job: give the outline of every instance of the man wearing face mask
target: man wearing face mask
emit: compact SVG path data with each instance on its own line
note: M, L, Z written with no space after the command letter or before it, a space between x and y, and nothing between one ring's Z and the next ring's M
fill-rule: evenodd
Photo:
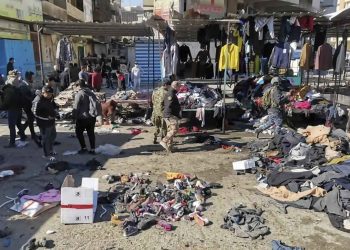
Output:
M10 141L8 145L4 146L4 148L12 148L16 147L15 143L16 135L16 126L17 126L21 140L24 141L25 137L23 129L21 123L21 117L22 113L21 108L21 93L19 89L19 73L17 70L9 71L6 83L1 92L2 104L0 109L7 111L8 115L8 125L10 132Z

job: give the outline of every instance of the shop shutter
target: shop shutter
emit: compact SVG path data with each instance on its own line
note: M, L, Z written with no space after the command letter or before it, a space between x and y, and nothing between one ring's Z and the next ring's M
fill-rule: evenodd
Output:
M141 77L141 81L143 88L147 88L148 81L149 79L149 86L151 90L154 82L154 86L157 86L157 83L161 78L160 61L159 44L157 40L154 41L154 47L152 40L150 39L148 44L148 39L141 39L136 41L135 46L135 60L139 65L143 71L143 73ZM163 43L161 40L161 46ZM148 61L149 58L149 63Z

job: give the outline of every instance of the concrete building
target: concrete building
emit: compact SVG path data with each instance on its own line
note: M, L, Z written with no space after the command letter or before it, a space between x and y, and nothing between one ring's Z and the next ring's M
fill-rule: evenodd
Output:
M321 3L320 4L324 14L327 14L335 12L337 9L337 4L338 0L321 0Z
M350 0L338 0L337 7L337 11L340 11L345 9L350 8Z
M6 66L8 61L11 57L15 58L15 68L22 72L29 71L36 72L34 56L33 43L30 36L32 27L27 23L31 21L42 21L43 19L41 1L37 0L16 1L10 0L1 0L0 3L0 56L0 74L7 75Z
M94 22L107 22L111 21L112 17L111 8L111 1L109 0L92 0L93 6L93 18Z
M121 21L122 19L122 23L139 23L143 22L144 16L144 11L142 7L140 6L136 6L138 7L128 7L122 8L121 15L122 13Z

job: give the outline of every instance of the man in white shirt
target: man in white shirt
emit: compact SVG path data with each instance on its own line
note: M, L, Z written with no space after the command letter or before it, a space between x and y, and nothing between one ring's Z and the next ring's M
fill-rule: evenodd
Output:
M133 86L134 89L139 90L140 90L141 78L141 68L139 67L137 62L135 62L135 66L132 68L131 73L131 79L134 85Z

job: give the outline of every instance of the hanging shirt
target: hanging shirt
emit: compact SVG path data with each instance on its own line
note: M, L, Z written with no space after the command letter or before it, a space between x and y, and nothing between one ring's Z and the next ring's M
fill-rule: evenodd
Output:
M228 44L230 45L224 45L221 50L219 64L219 70L221 71L225 69L225 68L238 71L239 69L239 48L238 46L233 44ZM225 57L227 56L228 58Z
M328 70L332 68L332 54L333 48L327 43L324 44L320 46L319 47L316 54L315 63L315 69L318 70Z
M163 78L169 76L171 73L171 57L170 52L168 48L166 48L163 52L162 58L161 60L162 76Z
M258 32L259 32L259 40L263 40L263 29L266 24L270 33L271 38L273 38L275 37L274 32L274 17L272 16L268 18L266 17L256 17L255 20L255 31Z
M176 75L177 73L178 57L178 47L177 43L174 43L171 47L170 51L171 55L170 54L171 58L171 74L172 74Z
M300 60L300 68L303 69L309 70L313 65L312 56L312 45L309 43L305 43L305 44L302 49Z
M187 62L189 57L192 62L192 57L190 49L187 45L183 44L183 45L179 47L179 56L180 62Z
M137 66L136 65L132 68L131 73L132 73L131 76L132 80L137 79L139 79L141 76L141 69Z
M300 18L299 19L300 27L303 29L307 29L311 31L312 33L314 29L314 17L310 16L305 16Z

